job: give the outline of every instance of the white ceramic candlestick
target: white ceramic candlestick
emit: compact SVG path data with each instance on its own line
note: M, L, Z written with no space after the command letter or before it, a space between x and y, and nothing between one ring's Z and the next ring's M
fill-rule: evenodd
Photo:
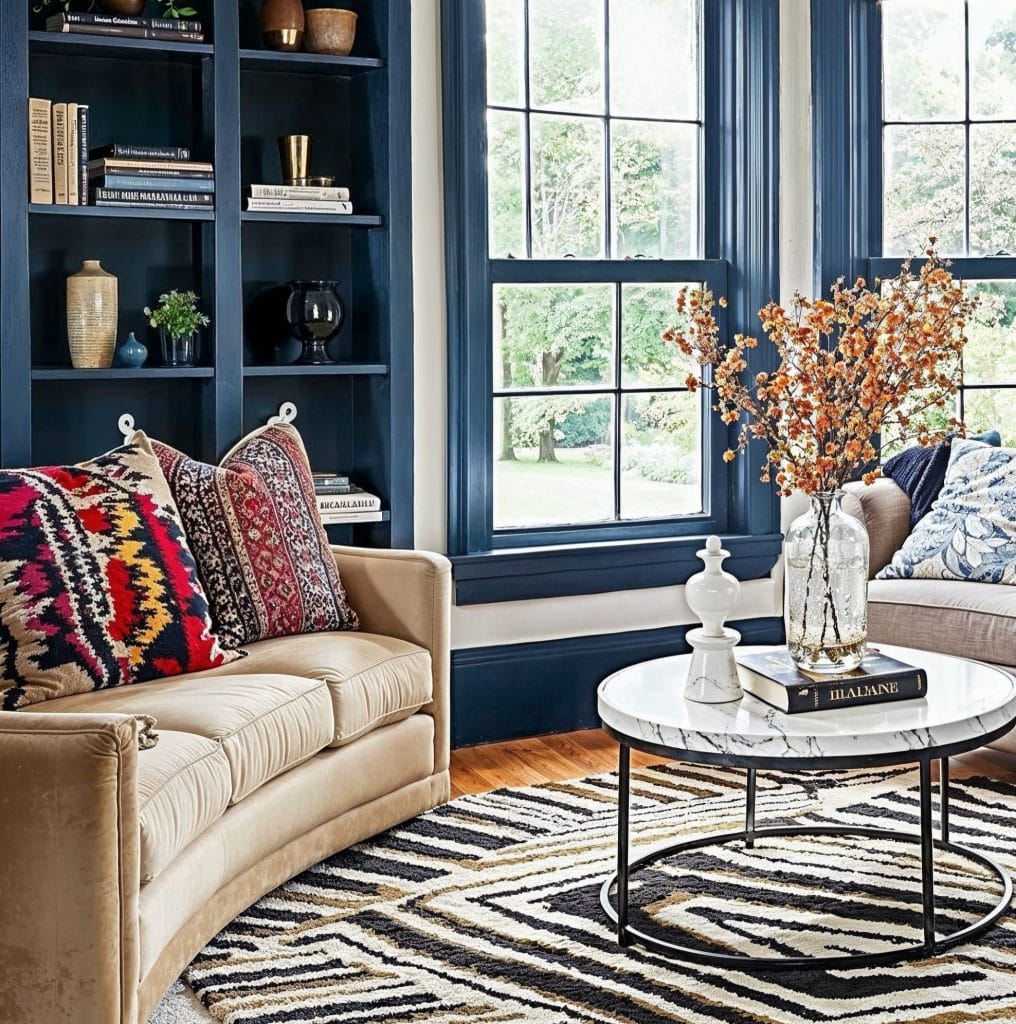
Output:
M741 636L737 631L723 625L738 602L740 586L736 578L721 569L723 561L730 553L723 549L719 537L709 536L705 548L696 553L704 564L706 569L687 580L686 599L689 606L702 622L703 626L689 631L687 640L693 652L684 694L685 698L702 703L724 703L739 700L742 692L732 649L740 642Z

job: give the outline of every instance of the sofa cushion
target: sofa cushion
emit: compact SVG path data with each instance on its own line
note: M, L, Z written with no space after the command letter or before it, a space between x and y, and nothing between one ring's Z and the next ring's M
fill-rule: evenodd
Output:
M206 674L211 678L242 672L246 675L261 673L292 673L327 682L331 698L335 729L330 746L340 746L374 729L406 718L431 701L434 692L430 653L412 643L376 634L333 632L263 641L245 648L249 655L241 662Z
M890 643L1010 666L1016 661L1016 588L995 584L939 580L912 579L908 580L877 580L869 583L869 638L874 642Z
M158 745L139 754L138 785L140 828L140 867L142 884L151 881L187 846L221 816L229 805L232 789L230 767L222 745L214 740L184 732L162 731Z
M167 476L197 562L223 645L230 648L273 637L359 627L356 614L350 607L318 513L310 464L298 431L288 423L263 427L241 440L217 466L201 463L157 441L151 442Z
M80 465L0 471L0 650L5 675L0 685L0 710L11 710L68 695L213 667L235 657L221 650L211 628L208 605L166 481L157 459L145 443L126 445Z
M187 732L221 743L231 772L231 803L238 802L265 782L314 755L329 744L335 733L328 686L324 681L282 674L211 677L200 675L184 676L119 690L98 691L47 702L40 711L106 711L150 714L156 718L160 730Z

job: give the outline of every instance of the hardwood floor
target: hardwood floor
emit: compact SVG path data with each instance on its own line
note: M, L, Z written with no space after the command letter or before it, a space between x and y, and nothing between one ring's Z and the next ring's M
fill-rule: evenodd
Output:
M451 775L452 797L481 792L507 786L524 786L576 778L616 770L618 745L599 729L497 743L455 750L451 756ZM986 747L951 760L950 772L953 777L981 775L1016 784L1016 758ZM660 759L633 752L632 766L662 763Z

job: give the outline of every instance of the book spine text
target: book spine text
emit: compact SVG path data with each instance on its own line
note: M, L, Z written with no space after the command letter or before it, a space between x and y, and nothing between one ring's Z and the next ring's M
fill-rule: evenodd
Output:
M53 179L51 101L43 99L29 98L29 153L30 199L32 203L45 204L53 204Z
M106 157L139 160L172 161L189 161L191 153L189 149L184 147L158 146L149 146L115 143L91 151L90 158L94 160Z
M52 109L52 122L54 165L54 197L56 205L68 205L68 168L67 125L67 103L54 103ZM77 169L76 164L71 173L76 177Z
M78 178L79 205L88 205L89 198L88 177L88 146L90 134L90 125L89 106L85 104L78 104L78 149L79 155Z
M67 128L68 186L68 205L80 205L80 185L78 169L80 165L78 104L70 101L67 105Z

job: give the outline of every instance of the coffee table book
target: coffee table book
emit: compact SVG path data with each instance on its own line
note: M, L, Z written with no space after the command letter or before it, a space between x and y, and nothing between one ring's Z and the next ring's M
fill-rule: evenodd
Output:
M873 650L866 655L859 669L842 673L807 673L797 667L786 650L738 655L736 659L743 689L785 713L792 714L923 698L927 692L927 676L924 670Z

